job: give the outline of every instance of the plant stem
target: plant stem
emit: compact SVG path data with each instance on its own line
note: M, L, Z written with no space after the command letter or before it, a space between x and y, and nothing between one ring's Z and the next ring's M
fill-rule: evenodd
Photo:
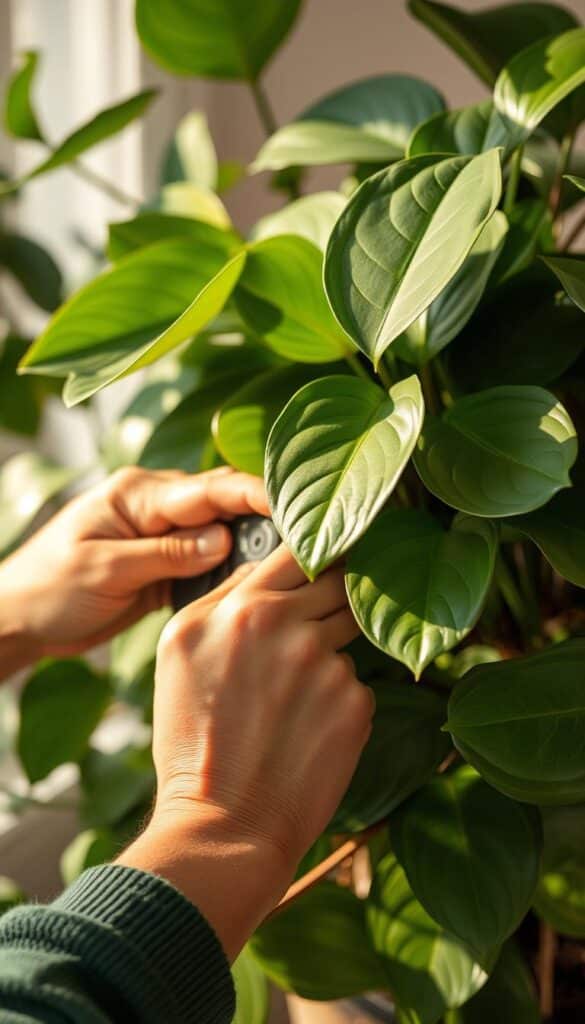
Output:
M260 120L264 129L266 136L269 137L276 132L278 125L270 102L268 96L260 82L255 80L250 83L250 86Z
M365 367L361 363L357 354L349 351L344 358L356 376L361 377L369 382L370 382L370 377Z
M563 176L567 169L570 157L574 139L574 133L567 133L563 138L560 149L559 159L554 181L550 191L549 204L552 217L554 221L558 215L562 196Z
M495 581L511 613L521 630L523 635L526 636L526 619L524 605L522 598L515 581L501 553L496 564L495 575Z
M503 207L504 212L508 217L513 209L515 204L520 178L523 153L523 145L517 147L513 155L511 163Z
M99 190L109 198L123 205L130 206L134 208L141 205L142 200L131 196L120 189L114 184L100 175L87 165L79 161L74 161L69 165L71 170L79 177Z
M433 362L433 366L437 380L440 392L440 396L445 406L448 407L454 403L454 393L455 389L452 380L439 356L436 356Z
M393 385L393 382L388 369L384 362L382 357L379 364L376 372L382 382L388 392Z
M545 922L541 922L540 926L538 971L540 995L540 1009L544 1020L552 1019L554 1008L554 981L557 941L556 932Z
M440 401L436 392L430 363L428 362L421 367L420 373L423 393L426 409L433 415L438 415L440 412Z

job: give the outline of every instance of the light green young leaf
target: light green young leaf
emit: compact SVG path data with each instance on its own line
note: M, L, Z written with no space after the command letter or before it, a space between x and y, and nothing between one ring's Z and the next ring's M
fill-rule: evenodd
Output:
M0 270L5 270L14 276L31 300L46 312L53 312L63 300L63 284L61 272L50 253L43 247L33 240L18 234L8 232L0 234Z
M227 210L222 201L216 193L209 189L188 181L181 181L168 184L163 187L161 194L161 207L164 212L172 216L190 217L222 229L230 229L231 221Z
M237 308L247 326L281 356L298 362L323 363L337 360L352 350L351 342L332 315L323 290L322 277L322 253L306 239L291 235L279 235L249 245L247 260L234 296Z
M248 946L245 946L231 967L232 977L236 992L236 1011L231 1024L266 1024L268 1018L270 1003L268 983L267 978L256 962Z
M34 452L26 452L14 456L7 460L0 469L0 556L5 556L24 533L44 505L75 479L76 472L59 465Z
M585 311L585 258L578 256L547 256L542 259L559 280L569 296L581 310Z
M539 877L542 836L540 815L533 807L510 800L486 784L470 765L436 776L395 812L390 825L394 850L415 895L434 920L464 941L482 957L501 944L518 926L530 908ZM444 865L439 879L436 868L437 864Z
M433 358L455 338L469 320L481 299L493 269L505 243L509 225L503 212L496 211L488 222L459 270L429 307L406 330L395 342L395 351L400 357L417 366L421 366Z
M21 65L14 73L9 81L5 97L4 116L4 124L7 132L14 137L34 140L43 142L43 135L31 98L31 91L36 74L39 56L38 52L30 50L21 54Z
M404 155L409 136L417 124L444 108L444 100L432 86L420 79L404 75L379 75L356 82L333 92L307 109L296 120L280 129L264 144L252 166L252 171L277 170L296 165L306 166L351 162L387 163Z
M351 198L333 230L326 253L324 279L328 298L341 325L376 365L386 349L434 300L457 272L497 206L501 192L500 158L496 150L474 157L459 156L442 159L434 154L403 161L368 178Z
M493 110L492 100L486 100L457 110L440 112L417 126L409 142L407 154L408 158L431 153L472 155L484 152L486 137Z
M192 240L194 246L200 246L206 251L216 250L218 254L223 253L225 261L241 247L241 241L234 232L188 216L178 216L156 211L147 211L128 221L115 222L108 225L109 234L107 252L108 258L114 262L134 251L159 241L174 238L187 238Z
M564 175L565 179L569 181L578 189L583 192L585 192L585 178L567 174L568 175Z
M462 941L443 929L429 916L413 894L404 872L392 854L387 854L377 865L367 903L366 918L371 940L382 960L386 978L386 987L391 990L399 1010L408 1024L435 1024L447 1009L461 1006L480 989L487 979L486 969L479 964L474 954Z
M78 762L86 753L91 735L101 718L111 698L111 688L107 678L94 672L87 663L79 659L65 660L48 660L40 662L26 682L20 698L20 721L17 745L20 760L30 782L34 783L44 778L57 767L68 762Z
M491 522L464 516L456 517L450 530L446 532L430 515L422 511L389 509L379 516L349 557L346 578L349 601L360 627L372 642L408 667L418 679L425 667L441 653L450 649L464 638L478 619L492 578L497 548L497 533Z
M324 251L334 225L346 204L346 197L338 192L330 191L312 194L294 201L274 213L268 214L259 220L253 229L252 238L256 241L282 234L299 235Z
M507 385L484 390L458 400L440 418L427 416L414 459L417 470L425 486L444 502L461 511L480 516L497 517L522 514L542 506L559 490L570 485L569 471L577 456L577 442L575 429L566 410L553 394L537 387Z
M583 513L585 506L585 496L582 490L574 487L558 494L543 507L525 516L515 517L509 524L524 533L536 544L553 567L561 576L578 586L585 587L585 521Z
M209 129L206 114L202 111L194 111L181 118L165 158L161 186L178 181L186 181L209 190L216 190L218 181L218 162L216 150Z
M158 0L136 0L136 27L142 44L155 61L174 74L254 81L291 29L300 8L300 0L262 0L262 4L254 8L253 15L246 0L221 0L210 5L208 0L166 0L163 7Z
M538 916L562 934L585 940L585 851L583 841L585 830L585 805L577 804L573 806L543 809L544 845L542 872L534 903Z
M447 727L464 758L475 767L488 783L514 799L541 805L558 805L585 802L585 638L577 637L533 655L474 668L457 684L450 698Z
M315 577L349 548L365 531L392 492L412 452L422 425L424 406L418 377L413 376L391 387L389 394L365 380L348 376L330 376L307 384L291 399L272 429L266 451L266 483L273 519L278 531L310 579Z
M492 974L481 991L459 1010L451 1011L445 1016L445 1024L484 1024L488 1021L498 1021L498 1024L541 1024L542 1019L539 1010L533 978L530 969L514 944L511 940L504 945Z

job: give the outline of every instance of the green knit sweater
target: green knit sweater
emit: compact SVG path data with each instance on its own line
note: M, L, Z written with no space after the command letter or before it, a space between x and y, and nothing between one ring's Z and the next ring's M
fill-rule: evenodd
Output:
M0 920L0 1023L10 1024L151 1024L229 1024L235 1011L235 996L228 963L216 935L201 914L165 880L127 867L105 866L88 870L50 906L24 906L8 912Z

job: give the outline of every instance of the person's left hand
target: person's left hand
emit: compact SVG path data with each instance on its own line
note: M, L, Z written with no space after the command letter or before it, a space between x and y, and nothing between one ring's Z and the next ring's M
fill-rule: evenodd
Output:
M262 480L224 467L199 475L125 468L71 502L0 566L0 636L18 637L21 665L43 656L72 656L106 640L170 600L170 579L202 574L224 561L232 544L230 531L221 521L248 513L270 514Z

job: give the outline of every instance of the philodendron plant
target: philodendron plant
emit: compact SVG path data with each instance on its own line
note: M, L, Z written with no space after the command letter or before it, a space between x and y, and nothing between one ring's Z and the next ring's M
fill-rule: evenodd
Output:
M471 12L424 0L411 0L409 8L476 72L490 91L483 102L450 111L435 87L417 77L388 72L339 88L277 130L260 75L293 24L300 0L224 1L212 9L200 0L136 0L137 34L149 54L171 73L246 80L269 136L248 173L270 172L269 185L291 200L241 236L220 197L244 170L219 162L201 113L183 119L165 159L158 194L132 217L109 225L108 268L62 305L21 360L20 373L64 379L64 404L73 406L139 369L147 369L135 399L101 443L104 464L195 470L221 463L264 475L277 530L311 581L341 557L345 560L348 599L363 636L351 649L361 677L374 688L378 701L373 731L348 792L300 873L326 860L327 878L303 891L259 930L238 966L242 1022L256 1024L266 1017L265 976L309 999L331 999L376 990L391 994L400 1022L536 1022L551 1011L554 930L567 942L585 939L585 637L581 637L585 580L584 469L576 433L585 420L585 257L572 251L583 223L585 182L574 140L585 114L585 31L565 8L547 3L517 3ZM91 747L91 732L114 697L149 715L153 655L164 612L148 618L116 642L107 678L79 662L42 664L23 691L18 749L29 780L35 783L65 759L80 762L85 830L65 856L65 877L114 852L149 796L153 775L144 743L109 756ZM74 159L100 136L95 125L120 128L151 99L143 95L101 115L48 154L28 177ZM43 140L31 101L35 56L30 54L8 89L7 124L13 134ZM304 170L313 164L337 166L338 189L307 195ZM81 673L93 697L71 725L58 710ZM370 851L364 884L331 869L362 846ZM39 749L33 741L38 728L55 735ZM539 963L540 1009L529 968ZM535 916L541 920L541 956L533 939Z

